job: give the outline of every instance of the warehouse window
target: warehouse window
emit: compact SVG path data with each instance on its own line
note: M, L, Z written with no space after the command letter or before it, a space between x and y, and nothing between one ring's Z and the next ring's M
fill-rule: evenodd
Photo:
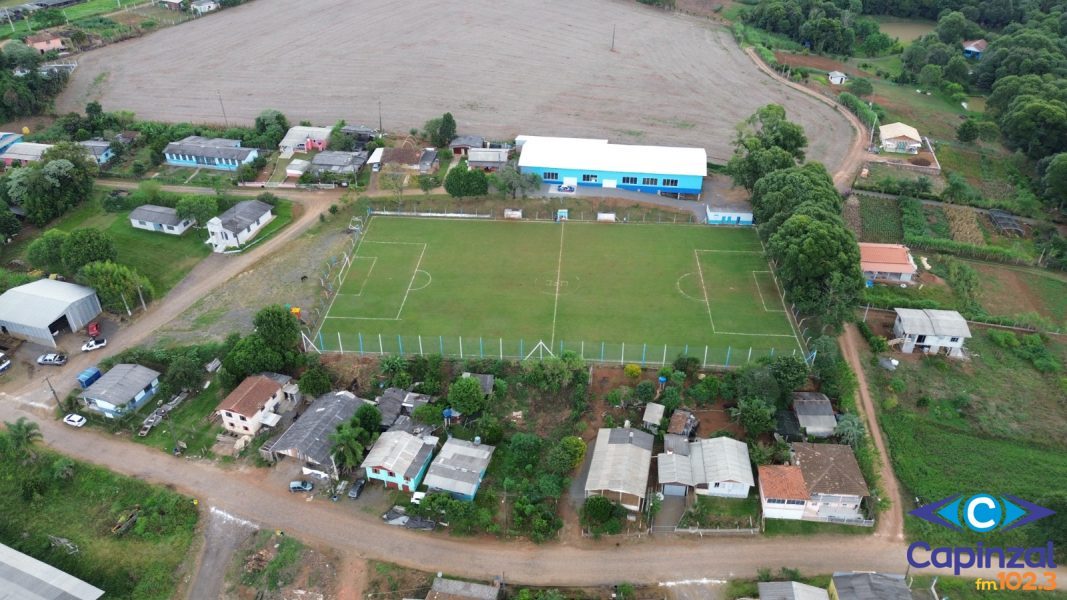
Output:
M643 186L644 185L656 185L658 184L658 180L657 178L645 177L642 181Z
M676 179L664 179L663 182L663 186L673 187L677 187L678 185L678 180Z
M543 180L559 180L560 178L558 172L545 172L543 175Z
M623 184L627 184L636 185L637 183L637 177L627 176L622 178L622 182Z
M598 176L595 174L582 174L582 182L594 183L598 182Z

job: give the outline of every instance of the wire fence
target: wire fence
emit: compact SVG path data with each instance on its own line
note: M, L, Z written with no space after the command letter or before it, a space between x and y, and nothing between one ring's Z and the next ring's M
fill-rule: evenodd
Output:
M669 366L679 355L700 359L702 367L731 368L741 366L765 357L772 357L784 354L795 355L800 352L793 338L783 338L782 346L741 346L701 344L660 344L595 341L561 341L551 342L540 339L507 339L500 337L441 335L435 336L340 332L336 331L318 331L315 336L305 335L304 342L306 350L322 353L337 353L375 356L388 355L413 356L438 355L448 358L464 359L537 360L559 356L568 351L576 354L585 361L602 364L637 364L643 366Z
M305 337L311 336L326 315L337 292L343 283L347 268L351 263L356 248L364 230L364 223L362 217L353 217L347 228L352 235L350 239L343 247L340 252L324 260L315 276L318 280L320 291L313 305L304 310L301 316Z

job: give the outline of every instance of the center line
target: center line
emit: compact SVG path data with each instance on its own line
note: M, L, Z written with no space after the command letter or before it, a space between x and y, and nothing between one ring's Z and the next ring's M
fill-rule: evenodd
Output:
M552 328L550 344L550 349L554 347L554 343L560 286L561 282L561 276L562 260L564 244L564 222L560 222L561 232L559 254L557 268L557 276L555 286L555 297Z

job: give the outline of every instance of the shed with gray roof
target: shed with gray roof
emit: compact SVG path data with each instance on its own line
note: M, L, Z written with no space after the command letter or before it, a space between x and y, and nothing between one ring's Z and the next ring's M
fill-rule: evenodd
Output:
M500 593L500 586L498 582L491 584L484 584L448 579L439 576L434 581L426 600L498 600Z
M647 432L630 428L599 429L584 489L586 498L597 495L602 496L617 502L629 510L640 511L643 506L647 490L654 437Z
M214 217L206 223L209 236L207 243L212 244L215 252L222 252L231 247L239 246L250 240L259 230L273 219L272 206L258 200L249 200L239 202L219 216Z
M875 572L835 572L832 577L829 592L830 597L836 600L912 600L912 596L904 575L879 573Z
M151 396L158 390L160 373L138 364L122 363L114 366L89 387L81 392L79 396L87 410L99 413L108 418L116 418L135 411L146 403Z
M747 497L750 489L755 485L747 445L743 442L726 437L719 437L694 441L686 454L668 453L659 454L657 461L659 482L665 495L686 496L690 487L699 495L741 498Z
M956 311L946 310L895 308L896 316L893 329L895 338L890 345L900 344L900 350L905 353L911 353L917 349L927 354L946 354L953 357L963 357L963 345L971 336L967 321Z
M494 450L493 446L452 438L448 438L437 456L432 462L424 480L427 487L432 491L446 492L459 499L473 500L488 467Z
M96 600L104 596L104 591L45 563L0 543L0 598L15 600Z
M0 332L52 348L58 347L54 337L65 331L77 331L83 328L93 319L101 313L101 306L95 291L91 288L71 283L47 279L42 279L11 289L0 295Z
M310 172L314 174L331 173L345 175L354 175L358 173L367 161L369 153L363 152L324 151L315 155L311 161Z
M807 435L815 437L828 437L832 435L837 425L837 420L831 402L826 395L816 392L794 392L792 396L793 408L800 426L804 428Z
M829 600L829 596L826 590L813 586L793 581L786 582L758 582L759 600Z

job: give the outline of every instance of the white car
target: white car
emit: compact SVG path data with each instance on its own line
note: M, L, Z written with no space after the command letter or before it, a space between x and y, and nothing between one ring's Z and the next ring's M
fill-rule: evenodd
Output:
M90 338L80 349L84 352L92 351L101 348L106 347L107 343L106 338Z
M50 353L42 355L37 358L37 364L42 365L64 366L69 358L65 354L57 353Z
M74 414L68 414L63 418L63 422L73 427L78 428L83 427L86 423L86 418L80 415Z
M4 372L10 368L12 363L8 357L4 354L0 352L0 373Z

